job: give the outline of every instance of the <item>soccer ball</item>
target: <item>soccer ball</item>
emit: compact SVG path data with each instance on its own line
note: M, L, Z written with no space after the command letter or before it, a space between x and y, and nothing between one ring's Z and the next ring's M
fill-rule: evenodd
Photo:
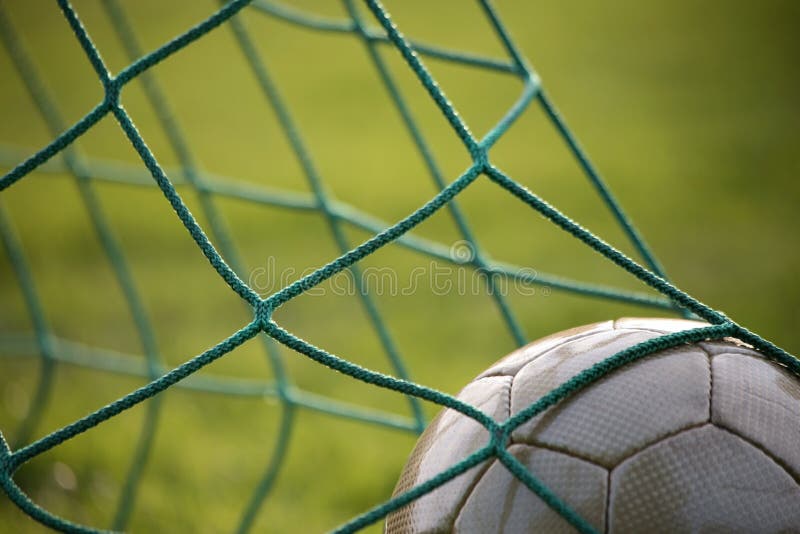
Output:
M683 345L654 354L617 370L530 420L513 432L508 451L599 532L800 532L800 379L739 341L727 339ZM490 367L462 390L458 397L502 422L581 371L630 346L657 336L705 325L695 321L629 318L590 325L555 334L519 349ZM573 527L518 480L497 459L490 459L387 516L386 532L574 532ZM395 496L435 476L487 444L490 435L478 422L447 408L432 421L415 446L394 492Z

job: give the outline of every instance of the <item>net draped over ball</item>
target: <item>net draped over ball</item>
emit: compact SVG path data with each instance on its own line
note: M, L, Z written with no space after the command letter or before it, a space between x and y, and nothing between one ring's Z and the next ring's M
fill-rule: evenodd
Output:
M794 375L744 344L729 339L688 344L656 353L623 367L541 413L514 430L507 450L599 532L800 532L800 382ZM620 319L568 330L531 343L494 364L464 388L458 397L501 423L580 372L630 346L664 334L701 326L699 322L668 319ZM387 532L574 532L573 528L495 459L490 459L389 515L385 524ZM437 475L487 444L489 432L473 419L447 408L433 420L418 442L395 489L396 496Z

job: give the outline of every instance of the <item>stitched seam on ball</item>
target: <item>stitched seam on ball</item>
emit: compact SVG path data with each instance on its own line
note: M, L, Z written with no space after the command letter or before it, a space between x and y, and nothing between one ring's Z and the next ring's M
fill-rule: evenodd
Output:
M604 520L604 534L608 534L610 529L611 491L611 469L606 469L606 493L605 497Z
M698 344L697 345L701 351L706 354L708 364L709 376L708 404L709 405L708 414L708 422L713 423L713 387L714 383L713 376L712 355L705 348Z
M460 516L464 506L477 485L492 465L498 461L495 457L493 460L484 462L486 465L474 479L458 504L455 509L455 513L453 517L453 522L450 526L451 530L454 528ZM513 376L499 375L508 378L508 387L506 419L510 418L510 405L511 385L513 382ZM481 464L478 464L475 468L481 468ZM462 474L461 476L465 476L470 470Z
M776 456L759 443L745 436L743 436L735 431L721 424L716 423L712 423L713 426L740 439L760 451L771 460L779 467L798 485L800 485L800 473L796 473L781 459Z
M605 330L589 333L566 341L541 353L526 363L518 369L517 373L512 376L512 393L515 378L526 368L540 358L552 352L563 348L576 341L598 335L607 334L610 332L627 332L652 333L658 336L666 334L671 332L666 331L665 332L636 327L627 327L625 326L617 328L617 322L621 319L613 319L611 330ZM615 464L603 464L594 459L576 454L565 448L556 447L546 444L535 439L529 440L514 440L514 432L510 437L509 444L526 444L548 449L557 452L569 454L574 457L604 468L605 469L612 469ZM676 347L649 354L645 359L650 359L663 354L668 353L676 348ZM690 428L708 423L710 421L704 421L699 423L695 423L690 427L680 428L677 432ZM619 368L603 378L619 373ZM568 399L563 399L559 404L570 402ZM667 434L657 439L661 439L671 436L671 434ZM650 441L644 447L652 445ZM626 455L620 463L629 457ZM547 410L555 409L554 405ZM579 392L575 395L579 395L583 392ZM509 376L507 375L495 375L498 376ZM510 408L508 413L512 414ZM543 415L539 414L536 417Z
M699 423L695 423L674 431L661 436L632 451L617 462L617 464L610 468L611 471L615 470L621 465L631 458L660 443L675 437L681 434L689 431L707 426L713 426L712 422L704 421Z
M510 378L507 390L507 394L506 399L507 399L506 408L506 420L511 417L511 410L512 394L515 375L510 376Z
M538 448L543 450L547 450L575 459L579 460L604 470L607 474L606 491L606 511L603 518L607 521L608 511L608 501L610 490L611 470L595 462L578 456L568 451L560 450L545 446L539 446L526 443L511 443L508 445L524 445ZM466 503L474 492L480 480L486 475L489 470L495 463L499 463L502 468L508 470L504 464L495 458L487 467L485 471L478 476L475 483L470 487L462 503L457 507L456 512L451 529L454 529L456 523L457 523ZM512 478L512 481L521 484L523 488L529 491L538 499L541 498L531 491L524 483L511 473ZM534 477L535 475L526 465L525 467Z

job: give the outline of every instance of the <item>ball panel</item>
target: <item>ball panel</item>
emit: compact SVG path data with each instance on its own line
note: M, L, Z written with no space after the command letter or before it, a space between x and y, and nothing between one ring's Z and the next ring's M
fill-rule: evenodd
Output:
M791 471L796 479L800 480L800 381L783 368L752 351L748 353L720 354L712 358L713 383L712 400L712 421L757 444L776 457Z
M544 337L516 350L498 361L477 377L504 375L513 377L525 365L543 353L556 348L567 342L580 338L591 336L598 333L608 331L613 328L613 321L605 321L574 328Z
M609 523L611 532L796 532L800 521L800 488L790 475L763 452L736 435L710 424L686 431L664 440L632 456L612 471L609 501Z
M394 491L394 497L434 477L467 457L487 444L489 440L489 432L474 420L452 409L445 409L430 423L418 441ZM450 531L459 508L477 479L488 466L490 461L486 461L386 517L386 528L388 532L408 533L420 533ZM508 418L508 412L511 377L499 376L479 379L467 385L458 395L459 399L474 406L496 420L502 421Z
M697 531L754 532L769 531L800 532L800 493L796 469L800 428L800 382L781 367L768 362L744 343L729 339L682 345L650 356L619 369L517 429L508 448L559 495L600 528L609 525L609 532ZM554 335L520 349L491 367L458 395L500 422L592 365L635 344L663 334L703 325L692 321L651 319L625 319L596 324ZM511 531L556 530L567 525L495 460L489 460L387 518L387 532ZM489 434L476 422L451 410L444 410L431 424L418 443L395 491L396 495L444 471L487 443ZM601 490L594 479L571 485L569 477L583 471L605 473ZM585 489L611 502L604 522Z
M678 430L705 422L709 417L710 372L707 355L697 347L682 346L649 357L617 371L579 392L566 402L554 406L514 431L512 440L519 443L540 444L560 450L568 450L579 456L610 468L638 449ZM652 331L628 330L612 330L566 343L542 355L521 369L512 383L511 414L516 413L553 389L592 365L632 345L660 335Z
M477 483L461 509L455 523L455 532L539 532L572 534L575 530L566 520L548 506L505 468L499 461L495 461ZM518 444L510 446L508 450L528 468L533 475L539 479L597 529L601 532L604 528L608 472L604 468L561 453L531 446Z

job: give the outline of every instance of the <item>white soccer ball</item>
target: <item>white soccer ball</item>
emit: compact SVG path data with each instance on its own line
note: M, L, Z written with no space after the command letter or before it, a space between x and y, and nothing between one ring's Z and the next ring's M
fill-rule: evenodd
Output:
M727 339L683 345L656 353L619 369L515 429L508 450L557 495L600 532L619 533L658 532L800 532L800 379L742 343ZM630 346L663 334L705 325L699 322L664 319L620 319L565 331L531 343L496 363L464 388L458 397L502 422L581 371ZM386 532L574 532L573 528L495 459L490 459L388 516ZM434 419L418 442L395 489L395 496L437 475L487 444L490 435L478 422L447 408Z

